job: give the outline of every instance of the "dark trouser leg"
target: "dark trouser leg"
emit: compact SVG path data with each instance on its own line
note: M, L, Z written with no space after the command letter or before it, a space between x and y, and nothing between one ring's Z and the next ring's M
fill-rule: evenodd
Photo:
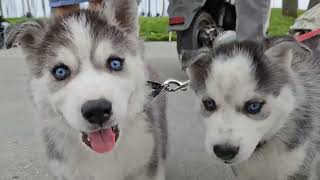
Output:
M252 39L261 39L265 37L266 37L266 33L268 24L268 19L270 3L270 0L237 0L236 2L237 20L237 24L236 29L237 33L237 37L239 40Z

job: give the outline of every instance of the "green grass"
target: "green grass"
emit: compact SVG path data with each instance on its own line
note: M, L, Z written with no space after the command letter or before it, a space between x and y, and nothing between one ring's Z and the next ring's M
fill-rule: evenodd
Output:
M270 22L269 31L269 35L272 36L286 35L291 25L293 25L295 18L291 17L286 17L282 15L282 9L272 9L271 19ZM298 11L298 15L300 15L304 12L302 11Z
M165 17L140 17L140 34L145 40L152 41L168 41L169 37L168 29L169 19ZM175 32L173 35L173 40L177 39L176 38Z
M28 20L31 20L25 17L20 17L22 18L10 18L6 19L7 21L13 24L17 24L22 23Z
M168 41L169 37L169 34L167 30L168 28L168 21L169 21L167 17L141 17L139 18L140 22L140 35L147 41ZM272 9L271 22L270 20L269 35L272 36L276 36L283 35L287 34L289 28L293 23L295 19L296 18L288 17L284 17L282 14L281 9ZM14 24L23 22L27 20L27 18L11 18L7 20ZM173 34L173 40L177 39L176 38L176 34L174 32ZM299 14L302 14L302 11L299 11Z

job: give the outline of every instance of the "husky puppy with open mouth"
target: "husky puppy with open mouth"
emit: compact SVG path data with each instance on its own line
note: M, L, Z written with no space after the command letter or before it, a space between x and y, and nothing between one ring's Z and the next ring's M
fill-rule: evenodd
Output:
M51 171L57 180L164 180L164 162L166 155L166 137L165 96L158 98L156 103L150 103L151 88L147 86L147 81L156 77L144 62L138 32L137 7L136 0L105 0L99 12L84 10L61 17L53 18L46 22L42 21L29 22L21 26L21 31L18 36L19 42L26 56L27 65L30 72L30 81L32 96L40 118Z
M206 129L205 145L210 156L218 161L231 166L237 179L246 180L316 180L320 178L316 176L319 149L320 97L320 62L307 47L297 42L292 37L269 38L262 41L229 42L212 49L202 49L194 51L185 51L182 56L183 66L187 71L191 82L191 88L196 92L201 119Z

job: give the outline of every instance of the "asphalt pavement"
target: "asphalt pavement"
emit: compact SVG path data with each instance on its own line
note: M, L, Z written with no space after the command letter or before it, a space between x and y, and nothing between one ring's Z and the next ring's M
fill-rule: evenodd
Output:
M52 180L47 170L46 161L40 139L39 132L39 125L30 96L27 81L27 71L21 51L17 48L9 50L0 50L0 146L0 180ZM227 180L231 179L230 170L226 167L219 166L210 158L204 150L204 130L200 120L195 110L194 96L192 92L188 91L186 92L179 92L168 95L168 108L167 112L169 127L169 155L167 165L167 180ZM185 75L180 69L175 48L175 43L146 43L146 59L161 75L162 79L173 78L181 80L187 79Z

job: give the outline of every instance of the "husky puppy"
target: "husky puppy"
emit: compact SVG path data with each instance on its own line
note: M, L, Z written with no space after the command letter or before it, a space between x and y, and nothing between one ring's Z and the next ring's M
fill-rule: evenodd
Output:
M33 22L22 25L22 29L19 35L20 44L26 56L26 60L31 77L30 82L33 99L40 118L51 171L57 180L164 180L164 162L166 154L166 134L165 97L149 106L151 88L146 85L147 80L154 77L143 60L138 34L137 7L136 1L130 0L105 0L100 12L85 10L49 20L48 22Z
M185 51L182 57L183 65L186 69L191 81L191 88L195 91L198 101L197 105L201 113L202 120L205 125L206 131L205 145L210 157L231 166L237 178L243 180L315 180L319 179L316 175L316 164L318 160L319 142L320 94L320 60L314 57L308 48L289 37L272 38L257 42L253 41L231 42L212 49L202 49L195 51Z

